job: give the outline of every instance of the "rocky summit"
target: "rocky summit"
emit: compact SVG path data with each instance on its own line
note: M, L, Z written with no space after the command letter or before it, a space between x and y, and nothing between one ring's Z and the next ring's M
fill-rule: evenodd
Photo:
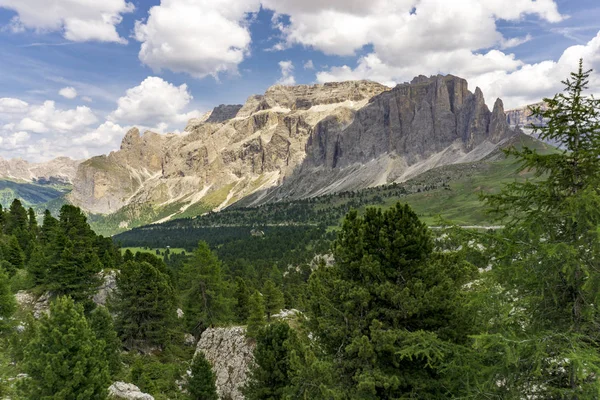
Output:
M402 181L437 166L481 159L516 132L508 126L501 99L496 100L490 112L480 88L470 93L466 80L450 75L429 77L419 76L409 83L401 84L392 89L371 81L355 81L315 85L273 86L262 95L251 96L244 105L221 105L201 118L190 120L183 134L159 134L132 129L125 135L120 149L106 156L95 157L79 164L69 201L93 213L110 214L125 209L120 226L128 227L137 210L162 210L154 222L221 209L241 200L243 204L258 204L270 201L299 198Z

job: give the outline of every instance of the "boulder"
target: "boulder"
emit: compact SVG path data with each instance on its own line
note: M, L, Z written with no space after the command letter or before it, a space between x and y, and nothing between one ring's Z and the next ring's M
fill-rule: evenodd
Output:
M148 394L141 392L139 388L135 385L123 382L115 382L108 388L109 394L109 399L136 400L154 400L154 397Z
M108 298L112 292L116 289L116 271L111 270L109 271L103 271L99 273L102 283L97 292L93 297L93 301L98 305L105 306Z
M240 391L247 381L247 375L248 369L253 360L253 353L255 346L254 342L246 337L245 327L230 327L228 328L210 328L203 332L197 346L196 353L202 352L211 364L216 377L216 386L218 395L221 399L240 400L245 398Z

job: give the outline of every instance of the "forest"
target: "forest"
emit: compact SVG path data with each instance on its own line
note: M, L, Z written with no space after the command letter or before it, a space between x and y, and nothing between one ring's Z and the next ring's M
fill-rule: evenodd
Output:
M255 344L254 359L243 392L246 399L600 399L600 141L600 101L586 94L588 74L581 66L564 83L566 90L546 100L548 108L532 110L550 123L534 127L539 138L559 144L559 151L544 154L527 147L510 147L505 154L518 160L518 171L533 171L535 179L515 180L493 194L482 195L481 201L502 229L471 230L449 225L433 232L408 205L399 202L389 208L369 207L361 213L349 207L338 230L327 230L327 224L266 226L254 225L214 230L217 225L227 225L228 214L210 216L215 222L167 239L148 236L140 229L113 239L96 235L82 210L66 204L55 217L47 211L39 224L34 211L15 199L7 209L0 209L0 397L14 399L106 399L112 381L131 382L156 399L216 399L215 375L210 363L187 342L191 336L195 341L210 327L245 326L247 338ZM151 254L121 250L120 246L166 247L176 241L188 252ZM95 296L106 276L113 274L117 288L102 302ZM27 296L48 298L47 308L26 307L22 300ZM292 321L272 317L283 309L298 310Z

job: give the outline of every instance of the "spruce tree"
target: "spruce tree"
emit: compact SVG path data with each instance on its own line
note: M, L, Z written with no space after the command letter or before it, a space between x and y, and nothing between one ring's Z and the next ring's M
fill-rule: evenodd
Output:
M116 332L111 315L105 307L100 306L90 313L89 320L90 325L97 339L103 342L103 354L106 356L110 374L114 380L122 370L121 351L121 343Z
M24 371L29 375L23 386L26 399L35 400L45 399L50 400L79 399L102 400L106 399L110 379L106 358L103 352L104 345L101 341L97 340L84 315L82 306L75 304L70 298L61 297L52 303L49 316L43 315L39 323L36 335L25 349Z
M218 396L216 392L216 378L213 372L210 364L202 352L198 352L194 357L191 366L191 373L187 380L186 388L190 396L190 400L218 400Z
M534 116L547 120L546 124L532 126L535 135L544 140L559 144L558 151L542 154L530 148L512 148L506 153L520 161L520 170L534 170L537 179L510 183L499 194L486 197L491 209L506 225L502 232L493 236L490 252L493 267L491 276L499 301L506 311L478 337L477 345L492 355L482 369L481 386L485 396L520 397L570 399L596 398L600 392L600 335L597 303L600 296L600 171L600 101L585 94L591 70L586 72L580 60L579 69L564 81L565 91L545 100L548 109L533 108Z
M189 261L184 266L180 275L180 288L183 293L185 318L188 329L197 334L212 325L229 321L231 318L227 284L224 280L221 263L205 242L200 242Z
M172 337L175 320L175 294L167 276L147 262L137 262L133 261L123 265L116 278L117 288L115 295L109 304L116 315L116 329L119 336L126 348L131 349L142 350L156 346L163 348L169 343Z
M31 256L27 264L27 270L31 279L33 284L36 286L42 285L47 282L48 264L47 258L41 245L36 243L32 249Z
M438 253L433 251L434 243L430 232L409 207L399 204L386 211L369 207L362 218L354 210L346 218L334 246L335 265L318 269L310 279L310 304L308 323L322 349L324 361L331 361L337 377L333 390L353 399L409 398L417 394L424 398L443 398L462 393L461 382L446 373L454 362L453 357L468 351L470 328L461 317L463 286L475 276L477 270L454 253Z
M266 325L265 316L265 308L263 296L256 290L249 300L249 314L247 322L247 331L246 333L248 337L256 337L261 328Z
M235 302L235 313L238 321L245 322L248 318L249 312L249 308L250 290L244 279L240 277L236 278Z
M267 320L270 321L273 314L279 313L284 306L284 299L283 294L280 289L276 287L272 280L267 280L263 287L262 293L264 297L265 308L266 312Z
M7 274L4 270L0 268L0 332L5 331L10 325L10 319L15 311L16 309L16 302L13 294L10 288L10 283L9 278Z
M12 266L14 268L10 271L8 271L11 276L15 273L17 269L21 269L24 268L24 263L25 257L22 249L16 237L12 235L8 237L8 242L6 248L5 258Z
M248 381L244 389L244 395L247 400L256 400L279 399L283 399L287 387L290 383L292 371L290 363L290 353L291 347L289 342L294 340L295 333L286 322L278 322L267 326L259 332L256 338L256 346L254 352L254 360L253 364L250 368Z

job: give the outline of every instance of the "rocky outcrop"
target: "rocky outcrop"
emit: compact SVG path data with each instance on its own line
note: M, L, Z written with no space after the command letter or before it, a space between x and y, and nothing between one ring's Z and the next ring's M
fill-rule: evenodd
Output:
M241 327L231 327L229 328L210 328L203 332L197 346L196 354L202 352L211 364L216 377L216 381L217 393L221 399L240 400L244 399L241 390L247 379L247 371L253 359L254 343L245 337L245 329Z
M214 108L210 115L206 120L207 123L221 123L236 117L238 112L244 105L220 105Z
M109 271L103 271L99 273L99 277L102 283L98 289L92 300L98 305L105 306L110 295L115 291L117 287L116 280L116 270L111 270Z
M108 398L112 400L154 400L154 397L148 394L141 392L139 388L135 385L123 382L115 382L110 386L108 390L109 394Z
M44 184L51 183L72 183L76 175L77 168L81 161L71 159L67 157L60 157L50 161L42 163L30 163L24 160L16 159L6 160L0 157L0 179L10 179Z
M47 292L38 297L27 291L22 290L17 292L14 296L16 302L20 309L28 310L32 312L34 317L38 319L44 314L49 314L51 296L50 292Z

